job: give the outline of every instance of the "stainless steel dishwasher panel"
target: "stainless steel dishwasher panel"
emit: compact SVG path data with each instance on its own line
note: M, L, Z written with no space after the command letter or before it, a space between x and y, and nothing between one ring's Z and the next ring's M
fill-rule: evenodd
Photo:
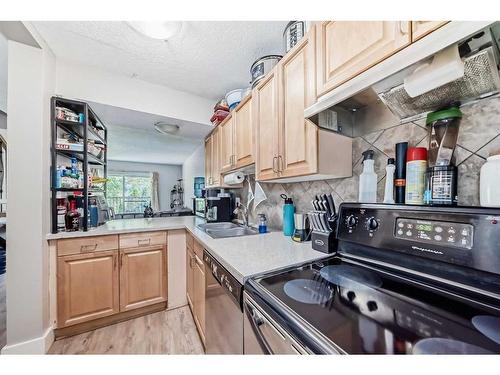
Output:
M218 264L214 263L214 259L208 259L205 253L204 258L206 266L205 312L206 348L206 354L243 354L243 313L241 307L237 302L228 289L228 285L233 288L235 279L228 281L231 276ZM222 284L218 281L222 278Z

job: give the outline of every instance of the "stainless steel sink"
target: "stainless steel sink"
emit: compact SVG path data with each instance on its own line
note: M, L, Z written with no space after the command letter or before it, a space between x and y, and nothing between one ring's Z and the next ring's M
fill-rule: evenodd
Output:
M251 235L259 234L258 230L250 227L246 227L232 223L209 223L205 224L199 224L198 227L206 233L213 238L224 238Z

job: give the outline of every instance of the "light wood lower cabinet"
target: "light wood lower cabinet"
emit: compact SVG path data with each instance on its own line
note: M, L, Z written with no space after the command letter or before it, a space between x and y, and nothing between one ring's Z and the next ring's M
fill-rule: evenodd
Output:
M89 237L84 239L60 240L57 246L57 329L78 325L84 330L88 330L92 321L112 323L114 318L119 320L130 316L132 310L140 311L154 308L159 309L167 300L167 238L165 231L134 234L129 234L118 236ZM114 247L114 249L99 251L94 249L109 248Z
M59 257L57 267L58 327L73 325L119 313L119 285L118 250L111 250L92 253L88 253Z
M120 311L126 311L165 301L167 297L167 264L166 249L164 245L157 245L144 248L132 248L120 250Z
M203 262L199 257L195 255L195 263L193 275L193 316L202 340L205 344L205 270Z
M187 245L186 248L186 265L187 289L186 291L188 303L191 309L195 323L203 343L205 343L205 266L203 262L203 246L196 241L193 241L193 246Z
M194 277L195 257L193 249L188 246L186 249L186 295L188 303L193 313L194 285Z

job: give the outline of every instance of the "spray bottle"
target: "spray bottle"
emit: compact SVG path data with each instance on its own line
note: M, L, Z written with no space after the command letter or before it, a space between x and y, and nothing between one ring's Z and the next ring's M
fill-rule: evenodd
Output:
M359 190L358 201L362 203L376 203L377 185L377 175L374 170L374 150L367 150L362 153L363 157L363 171L360 176L359 181Z

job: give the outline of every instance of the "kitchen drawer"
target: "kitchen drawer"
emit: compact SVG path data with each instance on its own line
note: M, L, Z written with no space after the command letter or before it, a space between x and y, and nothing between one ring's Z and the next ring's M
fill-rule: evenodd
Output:
M194 251L196 255L197 255L199 259L203 259L203 253L204 249L202 245L196 241L194 241Z
M186 229L186 245L189 249L194 250L194 238Z
M126 234L120 235L119 242L120 248L133 248L147 246L162 245L166 245L167 241L166 240L167 233L163 231L159 232L154 232L136 233Z
M114 250L118 249L118 235L108 235L106 236L94 236L90 237L66 239L62 239L57 241L57 255L61 256L84 253L100 251Z

